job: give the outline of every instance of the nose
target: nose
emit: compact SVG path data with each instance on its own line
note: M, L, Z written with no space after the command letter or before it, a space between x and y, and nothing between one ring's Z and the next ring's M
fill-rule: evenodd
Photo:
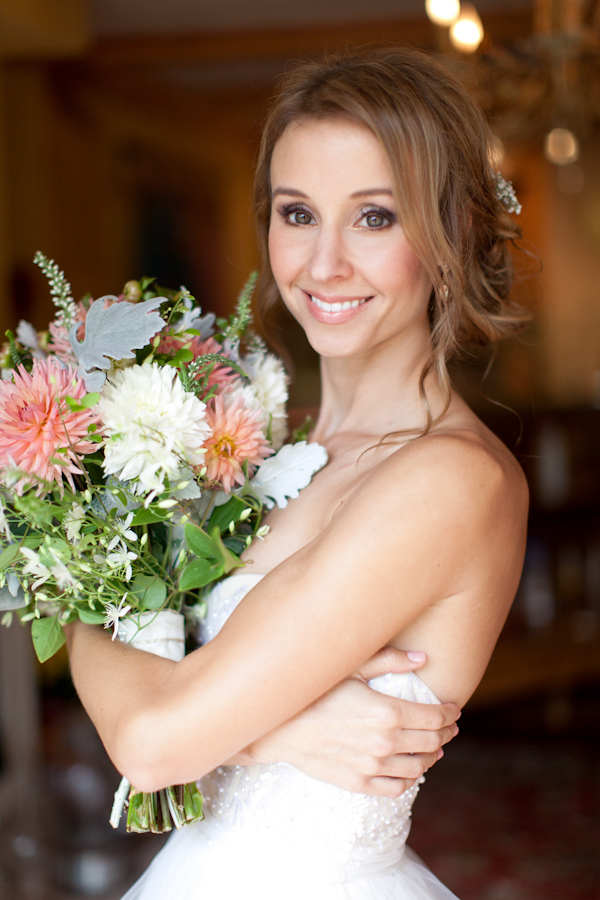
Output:
M312 279L317 283L326 283L338 280L345 280L352 275L353 269L343 237L337 229L321 227L315 236L310 257L307 268Z

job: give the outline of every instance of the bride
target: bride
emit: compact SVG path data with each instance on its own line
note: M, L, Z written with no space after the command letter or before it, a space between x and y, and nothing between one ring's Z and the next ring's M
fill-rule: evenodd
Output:
M421 712L443 701L463 706L480 680L517 588L524 550L528 490L517 462L450 387L445 360L465 342L490 343L518 329L524 313L508 301L511 276L509 245L520 234L509 216L510 188L490 170L490 136L481 113L456 80L424 53L392 48L302 65L286 76L265 126L256 175L256 204L260 234L268 248L259 299L261 321L268 324L281 301L300 323L321 361L322 402L312 439L326 446L330 462L288 508L269 513L269 538L247 550L247 568L218 585L209 598L205 645L178 664L113 642L103 630L78 623L68 628L74 682L115 765L140 791L201 778L207 819L175 834L127 898L316 898L320 900L442 900L453 896L405 846L420 775L455 730L451 705L435 721ZM379 696L364 685L378 671L369 684L378 691L418 703L410 728L423 755L409 773L391 706L378 705L374 767L349 761L353 718L348 676L373 700ZM364 663L385 646L427 652L418 676L392 656ZM336 771L336 733L339 737L340 771Z

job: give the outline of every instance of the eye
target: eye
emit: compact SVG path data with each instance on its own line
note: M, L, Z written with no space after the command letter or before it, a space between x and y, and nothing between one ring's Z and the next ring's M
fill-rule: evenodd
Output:
M315 220L314 217L310 211L304 207L296 205L288 205L279 210L279 214L281 217L287 224L295 226L306 226L314 224Z
M395 214L388 210L377 208L370 208L361 211L361 218L357 224L362 227L375 230L383 229L395 223L396 219Z

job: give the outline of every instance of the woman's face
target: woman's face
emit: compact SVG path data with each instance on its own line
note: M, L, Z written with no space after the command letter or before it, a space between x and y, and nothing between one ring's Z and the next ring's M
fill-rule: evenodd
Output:
M269 234L269 251L272 270L285 304L304 329L312 346L324 357L350 356L367 352L389 342L429 344L428 301L432 287L426 271L407 240L397 218L392 176L386 156L374 133L362 125L336 118L327 120L304 120L290 125L275 146L271 165L272 207Z

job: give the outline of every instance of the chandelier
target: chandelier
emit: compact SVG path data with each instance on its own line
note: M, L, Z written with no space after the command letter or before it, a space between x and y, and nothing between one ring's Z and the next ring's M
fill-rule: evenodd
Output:
M529 37L504 46L496 44L486 35L476 10L468 4L459 4L458 0L426 0L427 15L440 27L448 27L451 46L462 54L477 53L475 66L458 66L459 73L486 112L496 134L512 144L542 140L546 157L557 165L566 166L578 160L580 144L600 122L600 0L535 0L533 33Z

